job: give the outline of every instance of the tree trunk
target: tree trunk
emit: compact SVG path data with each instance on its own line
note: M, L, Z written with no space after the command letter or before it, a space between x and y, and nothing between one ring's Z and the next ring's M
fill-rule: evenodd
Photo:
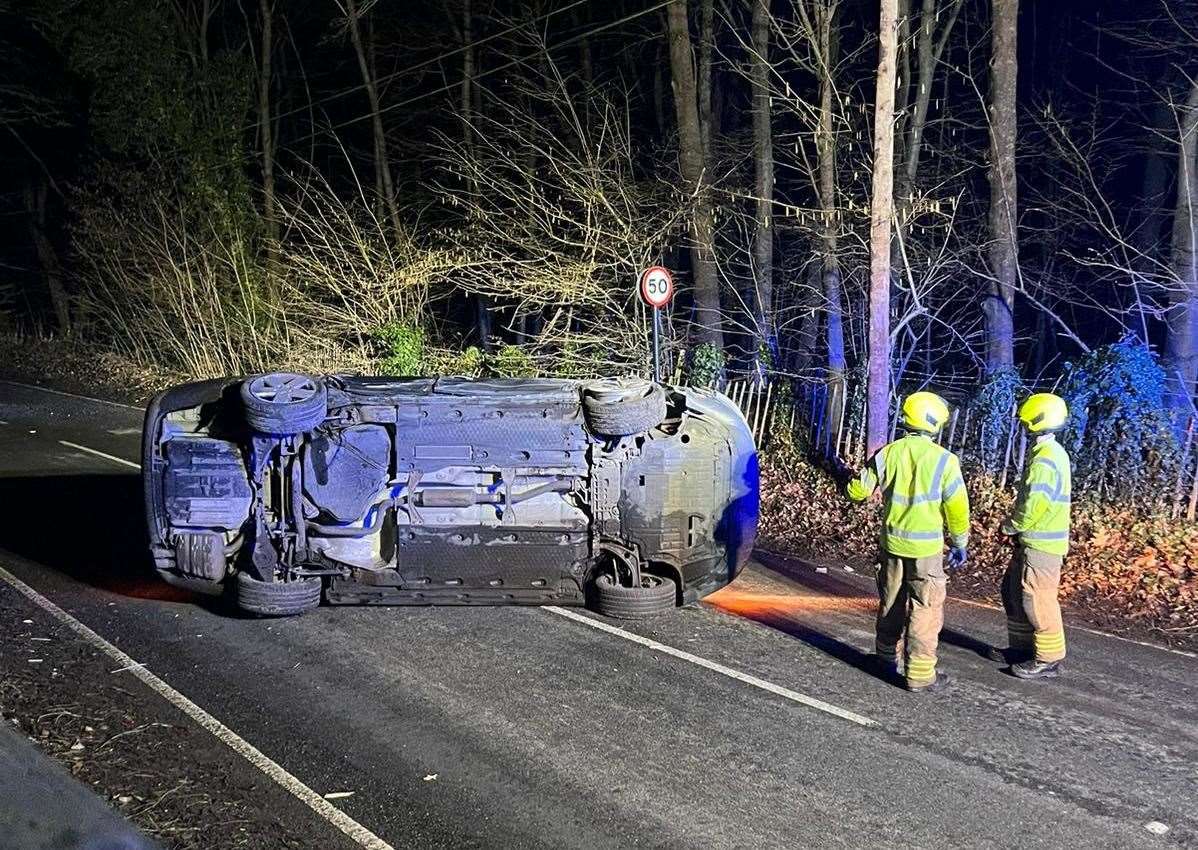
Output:
M389 161L386 138L380 108L379 95L374 74L362 36L358 10L354 0L345 0L350 37L355 51L371 111L372 135L376 175L376 181L382 185L385 207L396 238L401 239L403 234Z
M838 200L835 118L836 96L832 70L836 60L837 45L835 36L837 3L822 0L816 7L817 49L820 74L820 102L817 147L818 195L821 209L822 285L824 300L827 375L830 389L829 398L835 401L826 408L829 423L839 421L844 392L846 363L844 345L842 280L840 271L838 238L841 221Z
M698 343L710 343L722 350L724 344L718 278L714 257L714 218L710 194L705 185L707 165L700 124L686 0L671 0L667 10L667 20L673 92L678 126L680 167L687 194L693 198L691 261L695 287L696 339Z
M62 268L57 252L47 230L47 213L46 208L48 189L47 182L43 179L35 183L31 181L26 185L24 194L30 225L31 235L44 278L51 307L54 313L58 331L67 336L72 330L70 303L65 288Z
M459 104L461 114L463 147L470 161L475 161L475 132L474 123L476 112L476 87L475 80L477 73L475 49L473 45L473 13L471 0L463 0L460 36L463 47L463 65ZM490 299L481 294L475 294L476 329L481 347L486 352L491 351L493 322ZM469 179L468 189L472 194L477 192L477 183ZM528 173L534 173L530 166Z
M261 53L258 86L258 104L263 182L263 219L265 231L266 277L268 299L272 305L277 302L279 231L275 197L273 119L270 96L272 79L273 27L273 8L271 0L259 0L259 9L261 21Z
M881 0L879 32L879 56L875 105L871 218L871 268L869 314L869 353L867 399L868 420L867 431L867 454L871 455L886 443L889 435L890 381L889 377L890 343L890 298L891 222L894 204L894 104L896 77L897 28L897 0Z
M769 78L770 15L769 0L753 0L751 32L752 44L750 60L753 89L753 129L754 141L756 213L753 260L756 283L756 319L758 336L776 360L778 352L773 322L773 259L774 237L772 218L774 175Z
M1165 360L1168 371L1170 401L1175 406L1188 408L1198 377L1198 81L1191 83L1191 89L1185 106L1178 116L1180 132L1177 175L1177 197L1173 225L1172 270L1176 279L1170 292L1169 307L1166 319L1167 329Z
M714 38L714 0L700 0L700 36L698 70L698 100L699 120L704 156L707 164L710 163L713 129L712 124L713 82L712 78Z
M1017 24L1019 0L993 0L990 125L991 129L990 178L991 192L990 215L990 265L994 281L983 302L986 331L985 366L988 374L1014 365L1014 295L1018 281L1018 217L1016 163Z

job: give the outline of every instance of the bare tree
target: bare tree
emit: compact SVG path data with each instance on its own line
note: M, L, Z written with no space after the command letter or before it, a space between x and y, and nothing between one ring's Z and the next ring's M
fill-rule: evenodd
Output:
M752 0L750 65L752 80L756 215L753 252L753 264L756 281L756 321L759 338L776 354L776 336L773 324L773 263L774 235L772 219L774 183L773 140L771 115L769 69L770 25L769 0Z
M1015 153L1017 129L1017 28L1019 0L993 0L990 126L991 145L990 162L990 263L993 283L983 302L987 338L985 362L988 374L1014 365L1014 296L1018 283L1018 213Z
M700 343L711 343L722 350L724 345L719 283L714 253L714 211L708 184L707 164L699 115L698 93L693 65L687 0L672 0L667 7L667 22L673 90L678 128L680 169L687 193L692 200L690 253L695 292L694 297L696 316L695 340Z
M273 116L271 102L274 9L271 0L259 0L261 38L257 100L263 183L263 223L265 231L266 265L266 277L273 301L273 289L278 271L279 229L276 207L274 168L275 162L275 147L273 135Z
M878 73L874 117L874 153L870 243L871 267L869 298L869 358L867 400L867 454L872 454L887 441L890 400L890 336L891 224L894 202L894 102L895 98L898 0L882 0L880 12Z
M362 35L361 18L368 12L367 8L359 9L355 0L344 0L343 12L346 20L346 24L355 53L369 102L375 167L377 182L381 187L384 203L388 217L397 239L404 237L392 175L387 142L380 107L380 99L373 64L370 60L368 47Z
M1166 360L1175 386L1174 395L1186 400L1192 396L1198 374L1198 78L1191 82L1186 103L1178 108L1179 139L1177 173L1177 194L1173 225L1172 268L1177 283L1170 291L1170 302L1166 320L1167 325Z

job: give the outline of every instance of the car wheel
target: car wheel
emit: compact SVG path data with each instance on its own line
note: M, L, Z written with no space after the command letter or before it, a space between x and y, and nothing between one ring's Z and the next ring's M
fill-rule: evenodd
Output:
M264 582L254 578L243 572L237 574L236 599L238 607L249 613L266 617L281 617L299 615L315 609L320 605L322 584L320 578L309 578L286 582Z
M666 415L666 399L665 392L661 385L640 379L621 379L594 382L584 387L582 396L584 413L590 430L598 435L616 437L629 436L647 431L661 423Z
M281 436L309 431L321 423L327 415L327 393L323 380L311 376L293 373L269 373L244 380L240 391L247 423L257 432Z
M646 619L668 612L675 607L677 587L673 579L642 572L640 587L629 587L619 584L610 574L602 574L596 578L592 586L591 606L598 614L621 619Z

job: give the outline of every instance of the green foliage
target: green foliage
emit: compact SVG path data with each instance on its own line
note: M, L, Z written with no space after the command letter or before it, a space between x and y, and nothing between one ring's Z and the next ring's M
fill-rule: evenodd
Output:
M1070 422L1062 441L1073 457L1075 490L1085 490L1105 500L1165 497L1175 480L1178 449L1166 400L1165 374L1156 356L1132 336L1115 344L1096 349L1074 363L1067 364L1062 394L1070 409Z
M1026 394L1025 386L1017 370L1013 366L993 372L978 390L970 404L974 417L974 425L979 433L978 454L982 469L987 472L995 472L1005 461L1007 438L1011 431L1013 411L1019 399Z
M380 345L381 350L378 362L379 374L397 376L411 376L420 374L424 360L425 338L423 329L416 325L403 322L391 322L374 330L371 335L372 339Z
M243 130L251 110L255 69L249 51L213 48L209 56L199 57L199 39L166 3L131 0L85 3L74 0L47 0L40 14L48 37L64 55L68 69L87 86L87 121L101 157L95 175L105 194L135 204L141 196L128 178L134 174L150 175L155 193L175 195L182 216L216 231L222 237L251 229L256 221L252 205L253 189L245 166L247 137Z
M498 376L503 377L521 378L534 377L539 373L531 357L524 350L517 346L504 344L490 361L491 370Z
M445 370L446 374L474 377L478 376L484 365L485 360L483 352L477 346L470 346L461 352L453 356Z
M694 347L690 353L686 378L686 385L700 387L709 387L715 384L723 372L725 364L725 354L720 348L712 343L703 343Z

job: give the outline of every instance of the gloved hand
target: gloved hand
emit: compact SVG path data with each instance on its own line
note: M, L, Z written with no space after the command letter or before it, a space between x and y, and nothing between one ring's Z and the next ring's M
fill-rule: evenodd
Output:
M964 547L952 547L949 551L947 561L947 568L950 570L958 569L964 566L968 558L968 550Z

